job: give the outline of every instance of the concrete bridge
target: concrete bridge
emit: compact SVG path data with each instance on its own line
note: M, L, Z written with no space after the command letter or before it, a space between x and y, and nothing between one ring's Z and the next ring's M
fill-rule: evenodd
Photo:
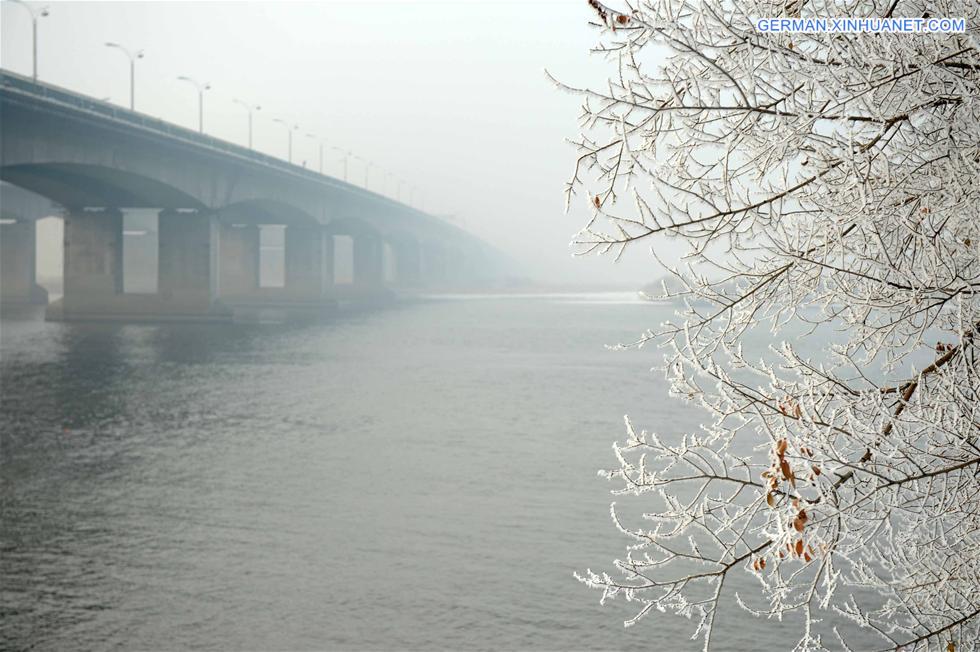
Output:
M55 213L64 217L64 297L48 309L49 319L229 319L236 306L281 306L312 310L336 305L337 301L371 299L398 289L428 289L478 284L493 277L501 259L487 244L447 222L386 197L273 157L3 70L0 77L0 179L6 182L0 196L0 297L5 301L47 301L34 276L35 220ZM157 216L157 292L138 294L124 292L124 212L151 209ZM284 282L278 287L260 287L260 227L282 226ZM335 279L335 249L341 237L352 251L352 279Z

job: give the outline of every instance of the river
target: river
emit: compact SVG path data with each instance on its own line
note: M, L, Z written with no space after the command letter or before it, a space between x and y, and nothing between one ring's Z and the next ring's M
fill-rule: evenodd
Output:
M637 608L618 600L601 607L598 594L575 581L573 570L608 569L628 543L609 522L609 486L595 471L615 464L610 444L623 436L622 415L666 433L695 429L702 418L694 409L667 397L656 348L621 352L605 349L665 320L673 308L639 301L629 294L470 297L419 302L312 324L140 325L44 323L35 313L4 319L0 332L2 464L1 639L9 649L516 649L539 650L598 649L695 650L690 621L659 613L626 630L622 624ZM789 630L753 619L733 606L721 614L722 650L754 650Z

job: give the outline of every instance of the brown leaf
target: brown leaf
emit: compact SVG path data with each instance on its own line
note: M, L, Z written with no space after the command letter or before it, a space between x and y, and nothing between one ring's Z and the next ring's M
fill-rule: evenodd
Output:
M795 477L789 464L785 459L780 461L780 468L784 478L789 481L795 485Z
M786 452L788 445L787 439L780 439L776 445L776 452L777 456L782 457Z
M595 196L593 200L596 207L596 208L600 208L601 206L601 201L599 197Z
M629 22L629 18L625 15L621 14L616 17L617 22L621 24L621 25L625 25Z
M792 525L797 531L802 532L808 519L808 517L805 510L800 510L797 515L794 519Z
M769 507L774 507L775 501L774 495L770 492L766 494L766 501Z
M821 469L817 466L813 465L812 468L813 474L818 477L821 473Z
M803 543L802 538L801 540L797 540L797 541L794 548L797 556L802 555L804 546Z

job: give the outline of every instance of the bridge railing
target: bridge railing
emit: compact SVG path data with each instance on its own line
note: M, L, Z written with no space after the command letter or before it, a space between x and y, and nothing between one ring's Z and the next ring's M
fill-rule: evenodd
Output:
M218 153L289 174L303 177L315 182L343 188L348 192L359 194L385 204L396 206L444 229L462 234L467 232L452 224L401 202L352 184L285 161L279 158L168 122L164 120L50 84L39 82L7 70L0 70L0 86L5 94L10 93L21 95L49 105L61 105L125 125L187 143L196 147L204 147Z
M420 211L387 197L349 183L285 161L279 158L183 127L178 126L161 119L44 83L36 83L26 77L7 71L0 71L0 82L5 93L11 91L52 103L57 103L123 124L154 132L172 139L176 139L198 146L203 146L221 153L291 174L303 176L318 181L346 187L348 191L366 195L416 212Z

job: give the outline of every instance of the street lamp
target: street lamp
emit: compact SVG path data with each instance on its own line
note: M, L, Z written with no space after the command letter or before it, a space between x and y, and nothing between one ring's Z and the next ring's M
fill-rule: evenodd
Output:
M367 159L357 156L357 158L365 163L365 174L364 189L369 190L370 169L374 166L374 163Z
M402 187L405 182L400 176L398 179L397 192L397 196L396 194L397 201L401 202L402 192Z
M384 184L382 190L383 193L387 192L391 180L394 178L394 174L388 170L384 170L385 175L385 179Z
M211 89L210 83L201 83L192 78L185 76L179 76L177 79L191 84L196 89L198 94L199 132L203 134L203 97L204 91Z
M324 142L321 138L320 140L317 135L312 133L307 133L306 136L311 139L318 143L318 152L319 174L323 175L323 160Z
M275 117L272 121L281 124L286 127L288 136L288 162L292 164L292 132L300 127L297 124L291 125L285 121Z
M248 113L248 146L251 150L253 146L253 141L252 136L253 132L252 128L253 122L253 111L261 111L261 105L252 105L242 100L236 98L232 101L244 107Z
M343 159L343 178L345 182L348 181L348 174L349 160L353 155L350 150L345 150L341 148L337 147L331 147L335 150L340 152L344 155L342 161Z
M32 73L33 81L36 83L38 79L37 66L37 23L39 17L45 17L49 15L49 11L47 6L42 7L37 13L35 9L21 0L9 0L15 4L23 7L30 13L32 24Z
M108 47L118 49L126 55L130 62L130 109L135 111L135 61L144 57L143 50L132 52L118 43L108 42L104 44Z

